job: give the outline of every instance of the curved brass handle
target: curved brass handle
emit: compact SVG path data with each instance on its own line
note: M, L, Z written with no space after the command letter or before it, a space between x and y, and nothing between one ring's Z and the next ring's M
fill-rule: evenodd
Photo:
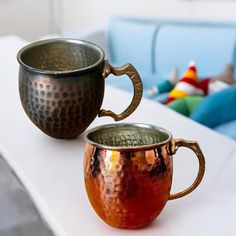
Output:
M185 190L178 193L172 194L170 194L169 200L180 198L192 192L200 183L204 175L205 169L205 159L203 154L200 148L198 143L195 141L189 141L181 139L174 139L172 145L172 154L175 154L178 148L182 146L185 147L189 148L195 153L198 158L199 164L199 168L197 176L193 183L190 187Z
M106 110L102 109L99 113L98 117L105 116L111 116L116 121L122 120L129 116L132 112L133 113L138 106L141 100L143 91L143 87L141 79L138 73L134 67L130 64L126 64L120 67L113 67L107 62L109 61L105 61L104 64L103 70L103 74L102 74L104 79L111 73L117 76L124 75L124 74L128 75L131 80L133 84L134 90L134 95L132 100L129 106L120 114L116 114L110 110Z

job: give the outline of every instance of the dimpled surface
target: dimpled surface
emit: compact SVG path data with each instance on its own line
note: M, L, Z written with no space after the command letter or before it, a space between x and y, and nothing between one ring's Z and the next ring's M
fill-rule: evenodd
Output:
M58 138L74 138L84 131L94 119L99 112L102 103L104 91L104 80L102 76L103 58L102 50L90 43L77 40L54 39L50 40L43 40L27 46L20 51L18 55L18 61L20 62L19 81L19 89L21 101L25 111L34 124L51 137Z
M19 74L19 88L21 101L25 111L34 124L51 137L58 138L74 138L83 132L94 119L99 112L102 103L104 91L104 81L101 75L101 67L83 74L76 74L65 76L50 76L31 73L21 68Z
M143 227L151 222L158 216L168 200L172 181L172 158L168 153L169 143L157 148L149 150L121 151L116 151L100 149L88 144L86 148L84 159L84 168L85 184L89 199L94 209L97 213L105 222L114 227L131 229Z
M49 71L68 71L80 69L85 68L92 65L98 61L100 57L98 53L90 47L82 44L70 43L63 42L53 42L36 46L30 50L28 50L22 54L22 61L26 64L33 68Z
M160 129L158 130L154 127L147 127L141 124L135 126L131 124L117 124L115 125L107 125L104 127L92 132L89 132L88 139L95 143L105 146L116 147L137 147L149 145L155 145L162 142L166 142L170 136L165 131Z
M147 145L155 144L160 142L161 138L156 135L152 135L143 133L141 132L137 133L137 131L132 131L132 129L124 131L120 130L116 130L115 132L110 131L101 135L100 134L97 136L93 137L93 141L97 143L99 143L105 145L117 147L133 147Z

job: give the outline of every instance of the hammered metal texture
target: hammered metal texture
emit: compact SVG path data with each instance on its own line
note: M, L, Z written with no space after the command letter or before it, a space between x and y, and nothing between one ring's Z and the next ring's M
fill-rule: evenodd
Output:
M170 143L168 143L157 148L146 150L122 151L108 150L96 147L87 143L84 159L84 167L85 185L89 199L96 213L108 224L114 227L131 229L142 227L150 223L159 215L166 203L169 197L172 179L172 157L168 152Z
M99 70L95 70L87 74L79 75L75 75L67 77L57 78L44 75L33 74L25 70L21 69L19 73L19 88L21 101L25 111L34 124L49 136L56 138L74 138L83 132L95 118L99 112L102 103L104 91L104 81Z
M88 138L94 142L97 143L108 146L117 147L136 147L155 144L162 142L168 139L168 135L165 133L160 131L156 132L157 131L147 128L143 128L139 127L138 131L136 126L128 125L129 124L124 125L120 124L119 126L112 126L104 128L94 132L88 135Z
M63 41L59 42L53 42L41 45L36 46L30 50L28 50L22 54L22 61L33 68L49 71L67 71L76 70L88 67L88 66L92 65L99 60L100 56L91 48L86 45L79 44L73 43L66 43Z
M142 227L152 222L160 213L168 200L176 199L185 196L194 190L200 183L203 177L205 170L205 159L200 147L196 141L192 141L180 139L173 139L171 133L163 128L148 124L130 123L121 123L117 124L109 124L96 127L88 131L85 135L85 139L87 143L84 156L84 173L86 190L90 201L94 209L101 218L107 223L115 227L132 229ZM172 184L173 164L172 155L175 154L179 147L186 147L192 150L197 156L199 163L198 173L192 185L181 192L170 194L171 184Z
M73 138L81 134L87 128L97 115L100 110L104 94L104 80L102 76L103 63L101 50L89 45L89 43L73 42L68 42L62 39L57 41L46 41L27 48L21 52L18 59L21 65L19 72L19 89L21 101L25 111L34 124L49 136L56 138ZM80 69L86 69L81 71Z

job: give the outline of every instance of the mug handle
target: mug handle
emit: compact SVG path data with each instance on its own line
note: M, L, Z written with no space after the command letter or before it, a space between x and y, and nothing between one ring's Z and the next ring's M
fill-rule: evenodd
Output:
M100 110L99 114L97 115L100 117L105 116L109 116L113 118L116 121L122 120L129 116L132 112L133 113L139 104L141 100L143 91L143 87L141 79L138 73L134 67L130 64L126 64L120 67L114 67L109 64L107 60L105 60L102 75L104 79L110 74L112 73L113 75L118 76L126 74L131 80L133 85L134 91L133 99L132 100L130 104L122 113L118 114L116 114L110 110L103 110L105 109Z
M192 192L200 183L201 182L204 175L205 169L205 159L203 154L199 145L196 141L189 141L181 139L174 139L172 142L172 147L171 153L174 154L175 154L179 147L183 146L184 147L190 148L196 155L198 159L199 163L199 168L197 176L192 185L183 191L174 194L170 194L169 199L170 200L180 198Z

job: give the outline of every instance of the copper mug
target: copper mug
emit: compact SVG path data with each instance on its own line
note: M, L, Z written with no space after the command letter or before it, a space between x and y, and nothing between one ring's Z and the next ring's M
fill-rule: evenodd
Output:
M160 213L168 200L176 199L185 196L194 190L200 183L203 177L205 169L205 161L204 156L197 142L180 139L173 139L170 132L162 128L147 124L120 124L109 124L94 128L86 132L85 139L87 143L84 158L84 174L86 190L91 204L98 215L108 224L114 227L131 229L140 228L152 222ZM199 162L199 168L197 176L193 184L188 188L181 192L173 194L170 193L172 181L173 165L172 157L180 146L189 148L195 152Z
M89 126L96 116L111 116L116 121L121 120L129 116L138 106L142 97L142 83L139 74L131 64L126 64L120 67L112 67L105 58L105 54L101 48L94 44L86 41L67 39L49 39L32 43L22 48L18 53L17 58L20 65L19 74L19 89L21 102L26 113L33 123L46 134L55 138L73 138L78 136ZM104 80L109 74L113 74L117 76L127 74L132 81L134 89L133 99L130 105L120 114L116 114L109 110L108 111L101 109L104 93Z

